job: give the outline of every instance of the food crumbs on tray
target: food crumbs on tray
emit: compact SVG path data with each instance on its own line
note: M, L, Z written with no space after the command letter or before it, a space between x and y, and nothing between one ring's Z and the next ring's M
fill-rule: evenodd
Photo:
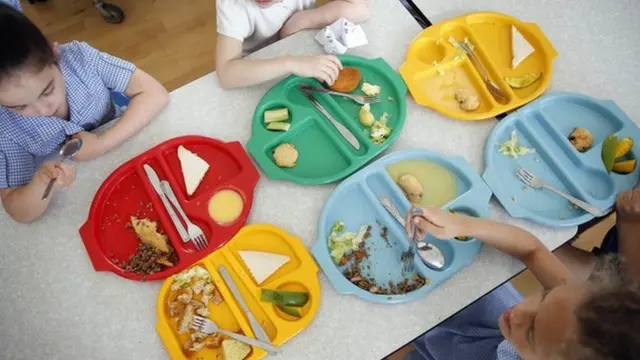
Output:
M394 98L390 96L388 97L387 98L388 101L393 103L394 101L395 103L395 98Z
M511 198L512 202L516 202L516 199L513 195Z
M365 262L369 256L366 240L371 238L371 226L365 225L361 226L357 234L350 232L345 232L344 223L339 221L334 224L329 240L329 248L335 263L345 267L342 271L344 276L355 285L364 290L374 294L387 295L399 295L408 293L420 288L429 282L428 280L415 272L410 278L397 282L390 281L384 285L376 283L375 279L368 277L362 273L364 267L370 271L372 265ZM387 230L381 229L381 234L387 234Z

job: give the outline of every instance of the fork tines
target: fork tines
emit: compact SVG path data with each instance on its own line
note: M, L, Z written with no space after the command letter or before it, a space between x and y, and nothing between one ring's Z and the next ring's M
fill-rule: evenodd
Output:
M201 331L203 330L206 323L204 318L198 316L194 316L194 317L191 322L191 328L195 329L193 330Z
M201 251L206 249L206 248L208 244L206 237L204 235L200 235L192 239L193 242L197 250Z

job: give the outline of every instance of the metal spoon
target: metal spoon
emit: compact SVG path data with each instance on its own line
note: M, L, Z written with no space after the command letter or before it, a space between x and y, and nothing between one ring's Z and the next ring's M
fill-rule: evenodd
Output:
M445 265L445 258L443 252L434 244L416 240L415 243L418 250L418 254L425 265L436 270L441 270ZM380 201L383 207L404 227L405 221L403 217L395 206L391 202L388 198L382 197Z
M61 157L61 163L65 160L71 158L79 152L81 148L83 143L82 139L73 139L65 143L60 150L58 155ZM52 178L49 182L42 196L42 200L46 199L49 195L54 184L57 178Z
M484 83L488 90L491 94L496 100L504 102L508 100L506 95L499 86L492 81L490 79L485 68L479 60L475 55L472 49L465 43L461 41L460 45L464 51L468 54L473 63L480 73L483 78Z

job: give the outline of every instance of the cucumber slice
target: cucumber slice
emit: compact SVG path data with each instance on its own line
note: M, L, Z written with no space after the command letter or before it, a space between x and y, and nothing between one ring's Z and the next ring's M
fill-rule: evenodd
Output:
M289 116L288 109L286 108L279 108L281 109L276 109L268 110L264 112L264 122L267 124L274 122L278 122L288 120Z
M277 131L287 131L290 129L290 125L289 123L277 122L271 122L273 123L268 123L266 127L268 129L266 130Z
M280 310L287 314L296 318L301 318L301 314L299 310L297 308L286 306L277 305Z
M289 291L283 290L278 290L262 289L261 296L261 301L266 302L272 303L284 307L300 307L304 306L308 302L309 294L306 292Z

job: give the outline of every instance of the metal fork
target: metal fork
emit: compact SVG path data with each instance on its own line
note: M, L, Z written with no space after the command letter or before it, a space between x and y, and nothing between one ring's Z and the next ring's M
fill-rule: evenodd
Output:
M208 241L202 230L196 225L191 222L185 213L178 201L169 183L165 179L161 183L162 189L167 196L167 197L183 219L184 223L186 224L187 230L189 236L189 240L194 243L195 246L198 251L202 251L206 249L208 245Z
M467 53L477 69L480 73L482 77L486 87L491 94L496 100L501 101L508 101L507 97L500 87L492 81L489 77L485 68L476 56L471 48L465 43L459 43L463 50Z
M371 96L355 95L346 93L336 92L331 90L302 84L298 86L302 90L324 93L332 95L346 97L362 105L379 103L382 100L377 96Z
M214 322L206 318L199 316L194 316L194 317L191 323L191 328L199 332L210 334L218 333L252 346L258 347L272 354L282 353L280 349L270 344L242 335L222 329Z
M527 170L523 168L519 168L516 173L516 174L521 181L527 185L533 188L540 189L546 189L551 191L586 211L595 217L601 217L607 214L593 206L583 201L561 191L545 183L533 174Z

